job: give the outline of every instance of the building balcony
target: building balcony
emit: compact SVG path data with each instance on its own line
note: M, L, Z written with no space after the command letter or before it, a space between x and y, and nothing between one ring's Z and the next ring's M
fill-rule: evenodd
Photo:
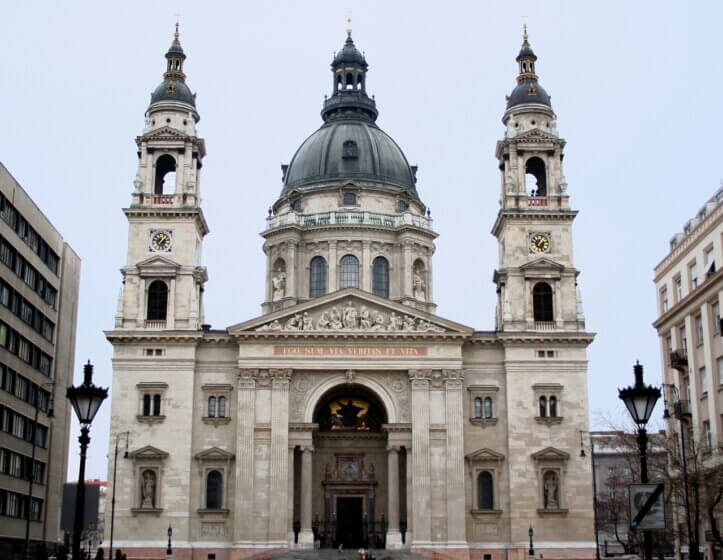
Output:
M166 327L166 320L145 320L144 323L144 327L150 329L165 329Z
M674 402L674 411L676 418L687 417L692 415L690 407L690 401L686 400L682 400Z
M358 211L332 211L323 213L307 214L291 212L267 218L267 231L282 227L294 226L303 229L311 229L329 227L346 227L353 226L372 227L390 229L396 229L407 226L415 227L432 231L432 219L407 212L400 214L386 214Z
M133 193L133 206L155 207L157 208L179 206L193 206L196 202L196 196L192 193L164 194Z
M683 372L688 370L688 363L687 354L685 350L675 350L670 352L670 364L672 368Z
M551 331L555 330L555 321L535 321L534 326L534 330L539 331Z

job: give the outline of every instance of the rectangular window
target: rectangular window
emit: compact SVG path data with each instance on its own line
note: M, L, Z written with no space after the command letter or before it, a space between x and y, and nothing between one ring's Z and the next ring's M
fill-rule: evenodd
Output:
M720 309L719 302L717 301L712 304L711 308L711 312L713 319L713 332L718 335L720 332Z
M51 365L52 365L52 361L50 357L44 353L41 353L40 355L38 368L40 372L48 376L50 375Z
M4 241L0 242L0 260L9 267L12 268L13 266L13 260L14 252L10 246Z
M687 375L683 377L682 381L683 387L683 391L689 403L690 403L691 399L691 390L689 378Z
M16 413L11 413L13 418L13 427L12 431L13 435L19 438L24 439L26 431L26 418Z
M675 297L675 299L676 303L683 299L682 289L682 281L679 275L678 277L674 279Z
M687 353L688 348L687 345L687 337L686 330L684 326L680 326L682 327L679 327L679 333L681 341L682 350Z
M695 262L689 265L689 273L691 290L695 290L698 286L697 266Z
M37 273L35 269L31 265L26 265L24 272L24 280L27 285L33 289L36 287Z
M706 370L705 366L703 366L699 368L700 391L702 395L703 394L707 393L708 389L707 387Z
M8 474L11 476L21 478L23 475L23 458L21 455L10 452L10 465Z
M34 309L26 300L22 300L20 304L20 317L26 324L32 325L34 317Z
M16 380L14 393L16 397L27 402L28 398L29 383L28 380L21 376L17 376Z
M668 311L668 299L667 290L668 289L664 288L660 291L660 300L662 314Z
M703 431L703 441L705 446L707 450L712 450L712 435L709 421L704 421L702 425Z
M33 467L33 478L34 482L39 484L43 484L44 480L45 464L36 460Z
M20 512L19 501L20 503L19 497L16 493L8 492L7 495L6 512L7 516L12 517L19 517Z
M718 381L719 386L723 386L723 357L721 357L717 359Z
M31 502L30 519L34 521L41 521L42 504L42 500L36 498L32 498Z
M702 318L699 314L694 320L696 332L696 341L697 345L702 345L704 341L703 330L703 325Z
M30 347L30 343L26 340L20 337L18 347L18 357L27 363L30 363L30 353L31 355Z

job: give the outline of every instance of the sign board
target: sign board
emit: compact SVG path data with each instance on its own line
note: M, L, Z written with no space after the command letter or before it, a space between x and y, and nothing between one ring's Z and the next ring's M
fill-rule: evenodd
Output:
M640 530L664 530L666 527L665 519L664 496L662 484L631 484L629 487L629 502L631 525L633 529ZM649 504L651 497L653 501Z

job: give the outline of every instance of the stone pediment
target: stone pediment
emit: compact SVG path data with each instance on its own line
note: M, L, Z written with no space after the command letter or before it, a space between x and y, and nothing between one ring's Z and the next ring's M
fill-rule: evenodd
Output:
M472 462L500 462L504 460L504 455L494 451L488 448L482 448L466 455L466 459Z
M175 274L180 267L180 265L174 261L165 257L158 255L149 258L143 261L139 262L136 266L141 275L148 274L156 275L169 274Z
M546 270L553 269L561 271L565 269L564 265L562 265L551 259L544 257L539 258L524 264L520 266L520 269L529 271L540 270Z
M132 459L139 460L147 459L150 460L157 460L166 458L169 454L166 452L153 446L148 445L138 449L129 453L129 455Z
M184 141L190 138L189 136L182 131L168 126L165 126L150 132L139 138L145 141Z
M196 454L195 459L202 461L212 461L216 460L227 461L232 460L235 458L234 454L222 449L215 447L211 447Z
M535 128L516 135L513 139L519 142L550 143L555 143L560 141L560 138L543 130Z
M230 327L229 334L245 332L278 333L352 333L389 334L394 333L425 334L473 334L473 329L441 318L429 313L361 291L353 288L336 292Z
M540 462L565 462L570 458L569 454L553 447L548 447L530 455L534 460Z

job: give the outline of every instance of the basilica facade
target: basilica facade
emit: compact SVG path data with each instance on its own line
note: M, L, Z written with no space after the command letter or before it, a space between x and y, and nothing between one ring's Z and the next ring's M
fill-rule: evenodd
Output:
M433 277L436 232L417 186L417 173L394 140L377 125L377 102L367 94L367 61L349 36L331 64L332 88L322 107L322 123L282 168L283 185L270 210L263 235L265 297L261 315L217 331L204 324L203 301L207 273L199 255L208 227L199 201L205 144L195 130L200 116L183 70L185 56L176 31L161 84L154 90L142 134L137 139L139 162L130 205L124 211L129 223L128 253L114 327L105 333L113 348L111 444L128 445L128 458L109 461L109 479L115 486L114 543L131 557L158 557L165 552L167 527L172 526L174 558L229 560L315 547L372 547L484 560L528 557L530 527L540 558L591 558L595 554L590 463L579 457L581 434L588 422L586 349L594 337L585 328L572 257L572 210L562 165L565 142L557 134L555 113L535 71L536 58L525 35L518 57L517 84L508 99L496 153L501 174L499 190L489 189L490 199L500 197L500 210L491 231L499 241L499 265L493 276L498 299L493 331L480 331L436 315Z

